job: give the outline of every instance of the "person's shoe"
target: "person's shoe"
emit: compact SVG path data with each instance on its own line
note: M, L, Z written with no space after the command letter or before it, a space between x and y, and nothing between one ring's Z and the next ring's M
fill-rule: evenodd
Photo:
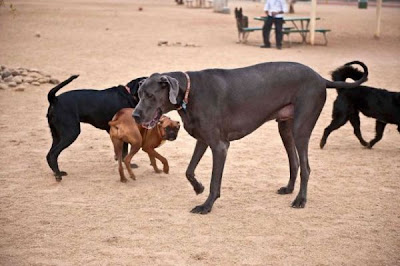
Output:
M280 50L282 49L282 46L277 46L277 49Z
M270 48L272 46L268 45L264 45L266 44L262 45L261 44L260 48Z

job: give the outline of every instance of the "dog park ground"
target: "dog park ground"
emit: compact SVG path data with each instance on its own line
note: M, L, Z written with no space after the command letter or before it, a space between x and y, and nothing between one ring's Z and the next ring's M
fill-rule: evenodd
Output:
M69 172L60 184L56 182L45 158L51 144L51 138L46 118L48 92L52 85L46 84L41 86L26 86L24 91L0 90L0 265L396 265L400 264L400 136L394 125L388 125L382 140L371 150L361 147L349 124L332 133L325 148L321 150L318 145L324 129L329 123L336 90L328 90L327 101L311 137L309 153L311 172L306 209L292 209L290 205L299 189L299 178L293 195L277 195L276 190L287 183L289 174L288 161L275 121L270 121L244 139L231 143L222 183L222 195L209 215L196 215L189 212L194 206L202 203L207 198L211 171L211 153L208 149L195 174L207 189L197 197L184 175L196 141L182 129L176 141L167 143L157 150L169 160L170 174L155 174L144 152L140 152L132 159L140 167L134 170L138 180L120 184L111 142L107 133L83 124L81 136L59 157L60 169ZM236 44L237 34L234 15L217 14L208 9L187 8L166 0L70 1L62 0L7 1L0 9L0 64L10 67L36 68L62 80L73 74L80 74L79 78L61 92L78 88L108 88L154 72L199 70L207 68L236 68L267 61L296 61L309 66L328 79L332 70L349 61L358 60L365 62L370 70L368 85L400 92L400 8L383 8L381 40L374 39L375 8L359 9L355 6L319 5L317 26L330 29L328 46L293 45L282 50L257 48L261 43L261 32L252 33L246 45ZM263 5L255 2L229 1L230 8L242 6L252 26L262 26L253 17L262 15ZM369 140L374 137L375 120L361 116L362 134ZM300 2L295 4L296 16L309 16L310 4ZM158 46L160 40L183 45ZM177 112L170 112L172 118L179 119ZM324 41L317 35L316 43ZM15 9L9 10L10 1Z

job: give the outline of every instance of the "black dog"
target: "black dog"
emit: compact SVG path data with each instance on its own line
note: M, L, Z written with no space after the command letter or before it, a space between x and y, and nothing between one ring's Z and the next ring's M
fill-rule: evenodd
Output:
M243 28L247 28L249 24L248 22L248 18L247 16L243 16L243 13L242 8L238 9L239 8L235 8L235 17L237 25L238 33L238 43L245 42L247 41L248 33L243 31Z
M337 89L338 96L334 103L332 117L333 119L330 125L324 130L324 134L320 143L321 150L325 145L328 137L331 132L341 127L349 120L354 129L354 133L357 137L362 145L371 149L382 137L386 124L396 124L400 133L400 93L396 92L390 92L386 90L365 86L360 86L352 89ZM364 140L361 134L359 112L370 118L376 118L376 136L369 143ZM364 74L352 66L343 66L332 72L332 79L335 81L345 81L347 77L357 81Z
M139 100L137 94L139 82L146 78L139 78L131 81L125 86L118 86L103 90L98 90L86 89L70 91L64 93L58 96L55 95L58 91L79 76L75 75L64 81L52 89L48 94L48 100L50 104L47 115L49 125L53 140L52 146L47 156L47 162L54 173L57 181L61 181L62 177L68 173L59 170L57 159L60 153L66 148L74 142L80 133L80 122L89 123L95 127L109 132L110 128L108 123L119 110L123 108L134 108L137 104Z

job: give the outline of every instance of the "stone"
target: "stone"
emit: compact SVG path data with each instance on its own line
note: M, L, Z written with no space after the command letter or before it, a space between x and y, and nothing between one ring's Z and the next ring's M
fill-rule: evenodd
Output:
M25 90L25 87L21 87L23 86L17 88L13 91L21 92Z
M6 84L2 83L0 83L0 90L4 90L8 88L8 86Z
M16 84L20 84L24 81L23 80L21 76L15 76L13 79L13 80Z
M40 38L41 36L40 32L36 32L35 37Z
M24 82L29 83L33 82L35 80L31 77L29 76L25 76L27 77L24 77Z
M7 82L11 82L13 80L13 76L9 76L3 79L5 80L3 81Z
M3 65L1 65L0 68L1 71L5 70L7 68Z
M10 69L11 74L14 76L16 76L20 74L18 70L14 69Z
M9 82L8 85L10 87L15 87L18 85L14 82Z
M47 83L50 81L49 79L45 78L41 78L37 81L42 84Z
M53 78L52 77L49 81L50 84L52 84L56 85L60 83L61 82L57 79Z
M4 79L12 75L10 71L8 69L4 69L2 72L2 78Z
M40 86L41 84L39 82L35 81L34 80L31 84L35 86Z

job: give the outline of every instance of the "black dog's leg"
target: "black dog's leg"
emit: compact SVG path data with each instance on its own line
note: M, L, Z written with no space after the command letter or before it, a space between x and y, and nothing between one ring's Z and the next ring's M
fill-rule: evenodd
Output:
M55 146L51 148L47 156L47 161L50 167L53 171L57 181L61 181L63 176L67 175L67 173L63 171L60 171L58 165L58 157L61 152L70 145L74 142L80 133L80 129L79 127L74 129L70 129L67 136L61 136L60 141Z
M333 119L328 127L325 128L323 137L322 138L320 142L320 148L322 149L325 145L328 137L333 131L338 129L342 126L348 121L347 112L344 110L337 110L336 103L335 101L335 103L333 113Z
M229 146L229 142L225 141L220 141L214 145L210 146L212 151L213 159L213 165L211 182L210 187L210 193L206 201L201 205L195 207L191 212L194 213L206 214L210 212L216 199L220 197L220 193L222 177L224 166L226 159L227 153Z
M299 166L299 160L298 158L293 135L293 118L285 121L279 121L278 124L279 132L286 150L288 156L290 169L290 177L288 185L286 187L282 187L278 190L278 194L288 194L293 192L294 187L298 172Z
M384 130L386 125L386 123L382 122L377 120L376 123L376 135L374 139L370 141L367 147L370 148L372 148L376 143L382 139Z
M360 121L359 114L360 113L356 112L352 114L351 114L349 118L350 122L352 125L354 129L354 133L359 140L362 145L364 146L368 146L368 144L363 138L361 134L360 127Z
M198 141L197 140L194 152L188 167L186 171L186 176L188 180L191 184L197 194L201 194L204 190L204 186L199 182L196 180L194 171L205 152L208 146L208 145L202 142Z

